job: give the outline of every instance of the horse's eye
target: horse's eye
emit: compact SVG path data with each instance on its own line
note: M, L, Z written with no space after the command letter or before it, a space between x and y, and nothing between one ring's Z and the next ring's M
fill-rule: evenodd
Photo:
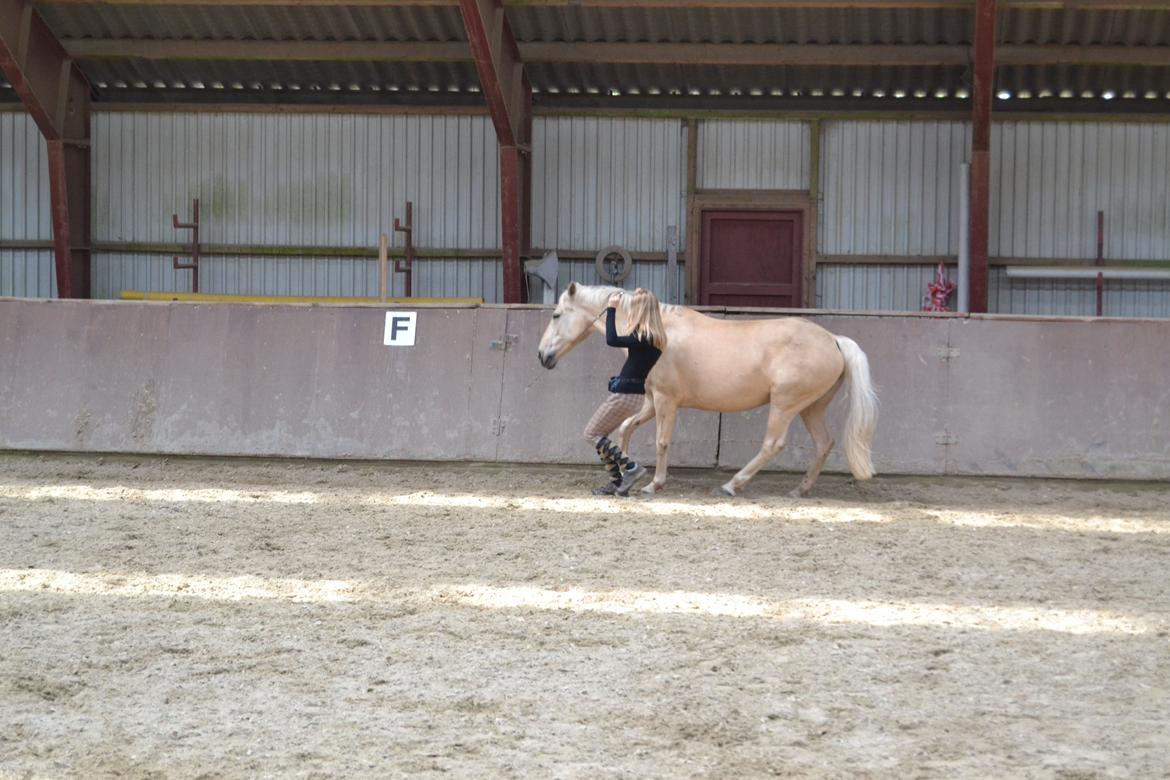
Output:
M561 314L557 312L553 312L552 319L556 319L560 318Z

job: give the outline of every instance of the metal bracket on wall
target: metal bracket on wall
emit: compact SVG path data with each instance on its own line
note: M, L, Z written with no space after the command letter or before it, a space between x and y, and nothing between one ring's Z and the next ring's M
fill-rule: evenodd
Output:
M412 271L414 255L413 236L413 205L411 201L407 201L406 210L405 225L401 224L397 216L393 222L393 230L404 234L404 258L400 260L396 258L394 262L394 271L398 273L404 273L404 283L405 297L412 297Z
M503 339L490 342L490 349L498 351L506 351L518 344L520 337L516 334L505 334Z
M501 436L506 426L504 421L500 418L491 418L491 434L494 436Z
M190 262L180 264L178 256L173 256L172 263L174 270L192 270L192 293L199 293L198 275L200 258L199 241L200 218L199 205L199 199L193 199L193 217L191 223L183 223L179 222L177 214L172 214L172 222L174 229L187 229L192 230L190 258Z

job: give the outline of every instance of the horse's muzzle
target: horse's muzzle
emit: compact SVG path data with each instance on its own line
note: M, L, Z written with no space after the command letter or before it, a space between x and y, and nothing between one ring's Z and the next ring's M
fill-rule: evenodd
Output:
M548 369L552 369L556 367L557 359L555 353L542 353L538 352L538 358L542 366Z

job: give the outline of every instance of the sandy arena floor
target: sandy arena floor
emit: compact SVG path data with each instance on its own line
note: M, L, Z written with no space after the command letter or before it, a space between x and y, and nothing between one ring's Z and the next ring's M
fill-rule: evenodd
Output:
M1165 777L1170 765L1170 486L1060 482L882 478L858 487L828 476L810 500L789 499L796 475L765 475L732 502L708 495L726 474L676 471L666 493L648 501L588 497L597 470L492 466L286 463L8 455L0 458L0 777L381 777L411 774L474 777L723 777L777 774L816 777Z

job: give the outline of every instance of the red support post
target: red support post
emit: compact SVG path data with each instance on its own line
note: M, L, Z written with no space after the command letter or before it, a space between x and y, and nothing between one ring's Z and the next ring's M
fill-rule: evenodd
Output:
M501 214L502 246L504 266L504 293L505 303L519 303L523 301L519 272L522 241L521 237L523 221L522 209L523 197L521 191L522 171L522 155L514 145L500 148L501 194Z
M988 307L988 267L990 220L990 131L995 72L994 58L996 9L996 0L977 0L975 15L974 58L972 100L972 140L970 176L969 249L969 308L972 313L986 312Z
M500 154L501 198L501 220L503 256L504 298L506 303L524 303L522 256L527 251L530 239L532 90L524 71L518 48L500 0L460 0L460 7L483 93L495 127Z
M54 35L34 9L31 0L0 0L0 67L47 141L51 207L58 296L64 298L87 298L90 294L90 86Z

